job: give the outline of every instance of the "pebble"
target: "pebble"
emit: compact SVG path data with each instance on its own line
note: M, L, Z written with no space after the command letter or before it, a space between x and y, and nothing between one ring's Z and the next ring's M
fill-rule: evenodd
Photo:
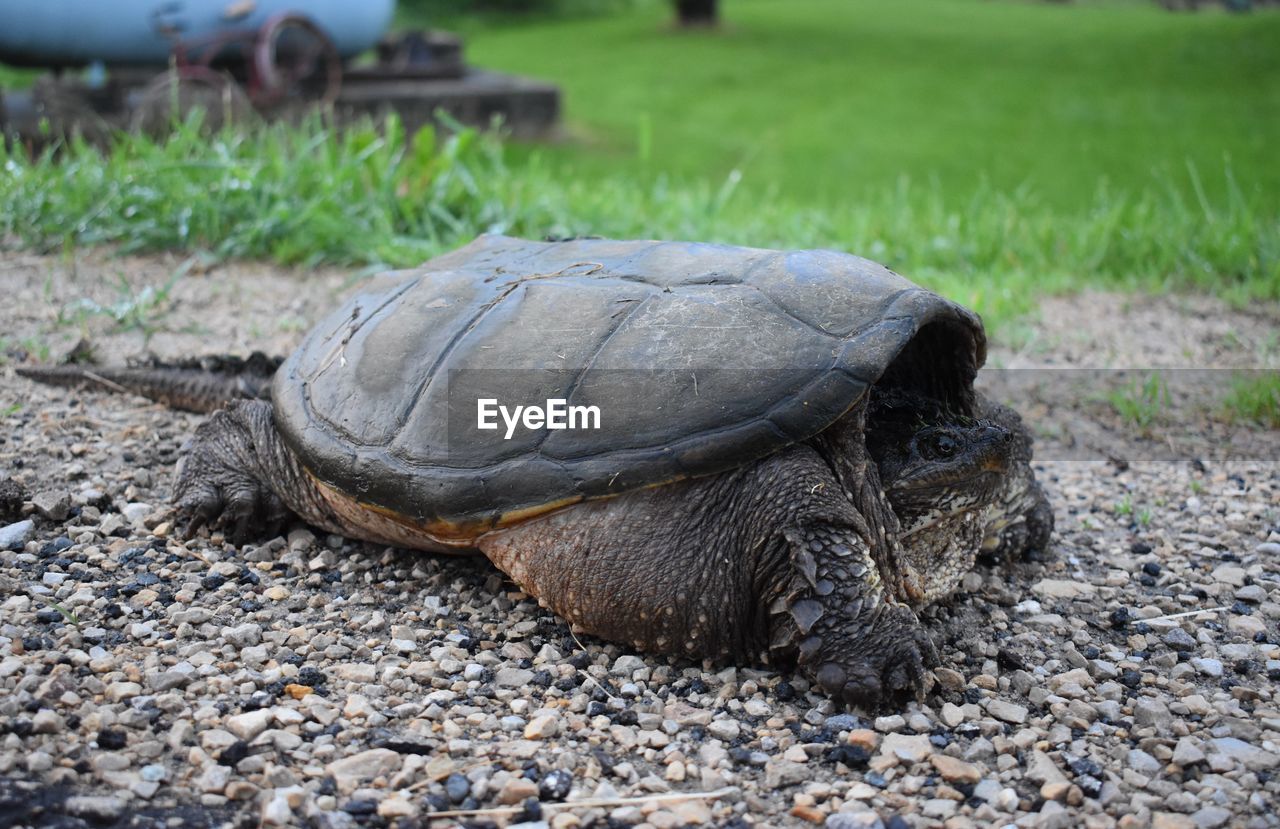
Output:
M992 716L1002 721L1019 725L1025 723L1029 712L1026 707L998 699L993 699L987 705L987 712Z
M494 681L498 687L509 688L522 688L528 686L534 678L533 670L514 668L503 668L496 673Z
M885 829L885 824L875 812L869 811L860 811L848 812L842 811L828 815L824 825L826 829Z
M1172 754L1171 761L1175 764L1186 768L1200 763L1205 760L1205 754L1189 736L1179 739Z
M98 823L112 823L120 819L124 813L127 804L122 798L110 796L98 796L78 795L67 798L62 808L69 814Z
M1219 678L1223 676L1224 670L1223 664L1220 660L1211 658L1201 658L1197 657L1190 660L1190 664L1200 673L1206 676L1215 678Z
M922 762L933 753L934 747L927 735L908 735L892 733L885 736L880 747L881 754L894 757L903 762L910 763Z
M402 756L390 749L376 748L353 754L328 764L324 771L333 778L340 793L348 794L361 785L381 776L389 775L399 768Z
M1168 729L1172 721L1172 717L1167 706L1163 703L1154 699L1144 698L1134 703L1133 708L1134 721L1139 726L1148 726L1155 727L1161 733Z
M62 522L69 516L71 507L71 499L69 493L51 490L46 490L36 493L31 500L39 515L54 522Z
M221 633L224 640L235 647L241 648L260 644L262 637L262 630L260 625L252 623L245 623L234 627L224 628Z
M1280 755L1253 745L1243 740L1233 737L1221 737L1209 740L1209 753L1220 755L1242 763L1249 769L1257 771L1269 771L1276 768L1280 761Z
M559 733L559 719L555 716L550 714L533 717L525 727L523 733L525 739L536 740L548 739L555 736Z
M247 742L251 741L265 730L272 721L273 716L270 710L261 709L228 717L225 722L226 730L240 739Z
M33 534L34 530L34 521L28 519L0 527L0 550L21 550Z
M1142 774L1153 775L1159 772L1162 767L1159 761L1146 752L1139 749L1130 749L1127 755L1127 767Z
M537 797L539 792L537 784L532 781L522 777L513 777L503 785L497 797L498 802L503 805L513 805L523 803L527 798Z
M783 760L784 761L769 762L765 768L765 785L772 789L799 784L808 779L810 773L806 764L800 764Z
M712 721L707 727L707 732L714 738L727 742L731 742L737 739L741 730L739 725L736 720L726 719Z
M983 778L982 770L974 764L943 754L934 753L929 758L930 762L942 777L949 782L967 784L975 784Z
M1097 590L1093 585L1086 582L1070 580L1043 579L1031 587L1032 591L1047 598L1064 599L1071 599L1090 596Z

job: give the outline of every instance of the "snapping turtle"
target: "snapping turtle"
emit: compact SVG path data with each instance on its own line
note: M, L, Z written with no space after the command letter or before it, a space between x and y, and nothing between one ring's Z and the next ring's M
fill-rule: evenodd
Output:
M1053 517L1030 468L1031 440L1016 414L977 395L972 384L986 348L979 317L865 259L828 251L782 252L702 244L584 240L544 243L486 235L407 274L390 289L358 295L315 327L275 374L269 398L231 401L198 429L181 462L174 502L191 529L217 522L240 538L295 514L313 525L354 538L435 551L479 550L526 591L581 630L647 650L799 668L839 701L869 707L890 704L922 689L933 649L913 610L953 590L980 551L1017 554L1047 543Z

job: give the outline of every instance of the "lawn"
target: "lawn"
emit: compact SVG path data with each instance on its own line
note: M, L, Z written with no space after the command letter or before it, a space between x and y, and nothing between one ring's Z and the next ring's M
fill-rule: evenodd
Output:
M1026 188L1054 208L1075 211L1092 203L1102 185L1124 194L1173 185L1194 198L1193 169L1209 199L1226 194L1228 168L1246 190L1280 202L1280 14L1270 11L1249 15L1167 13L1153 2L1053 3L993 0L723 0L724 31L672 32L670 3L650 0L625 13L472 30L467 51L476 64L552 79L564 88L570 139L551 153L556 162L577 175L655 171L718 179L739 168L747 189L822 204L854 200L908 178L919 185L937 182L948 202L961 202L985 182L1000 193Z
M1092 286L1124 290L1199 290L1243 302L1280 295L1280 13L1171 15L1145 3L1020 4L1006 0L726 0L724 32L673 32L666 2L638 2L619 13L469 28L474 62L554 78L567 90L569 139L550 145L506 147L469 129L439 140L425 132L410 140L393 124L334 131L318 120L205 137L190 123L165 140L121 135L106 153L76 143L35 159L0 150L0 238L43 250L109 243L125 251L171 249L299 263L411 266L489 230L524 236L569 235L696 239L770 247L828 247L865 254L981 312L994 327L1034 309L1040 295Z

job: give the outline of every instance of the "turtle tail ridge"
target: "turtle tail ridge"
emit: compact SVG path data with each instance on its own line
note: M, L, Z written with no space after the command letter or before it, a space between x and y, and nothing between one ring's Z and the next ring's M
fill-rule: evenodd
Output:
M100 366L88 364L72 364L56 366L25 366L16 368L18 375L48 385L67 388L83 388L136 395L159 402L173 409L202 413L212 412L237 399L270 399L271 380L281 360L256 352L248 358L214 357L170 363L155 361L133 366Z

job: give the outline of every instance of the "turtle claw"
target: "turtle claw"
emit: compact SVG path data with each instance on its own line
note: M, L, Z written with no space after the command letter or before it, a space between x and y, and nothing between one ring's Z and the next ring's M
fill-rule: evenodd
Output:
M222 530L233 544L242 544L267 534L275 535L291 516L291 512L275 492L261 483L251 472L254 444L235 406L218 412L199 427L186 448L175 488L174 502L179 524L184 526L183 534L189 540L202 528Z
M912 699L922 698L929 680L927 667L937 663L936 651L930 639L920 626L914 614L906 606L890 605L884 607L869 631L862 632L853 641L852 654L847 646L845 652L821 664L814 675L817 684L828 694L847 706L871 712L898 708Z

